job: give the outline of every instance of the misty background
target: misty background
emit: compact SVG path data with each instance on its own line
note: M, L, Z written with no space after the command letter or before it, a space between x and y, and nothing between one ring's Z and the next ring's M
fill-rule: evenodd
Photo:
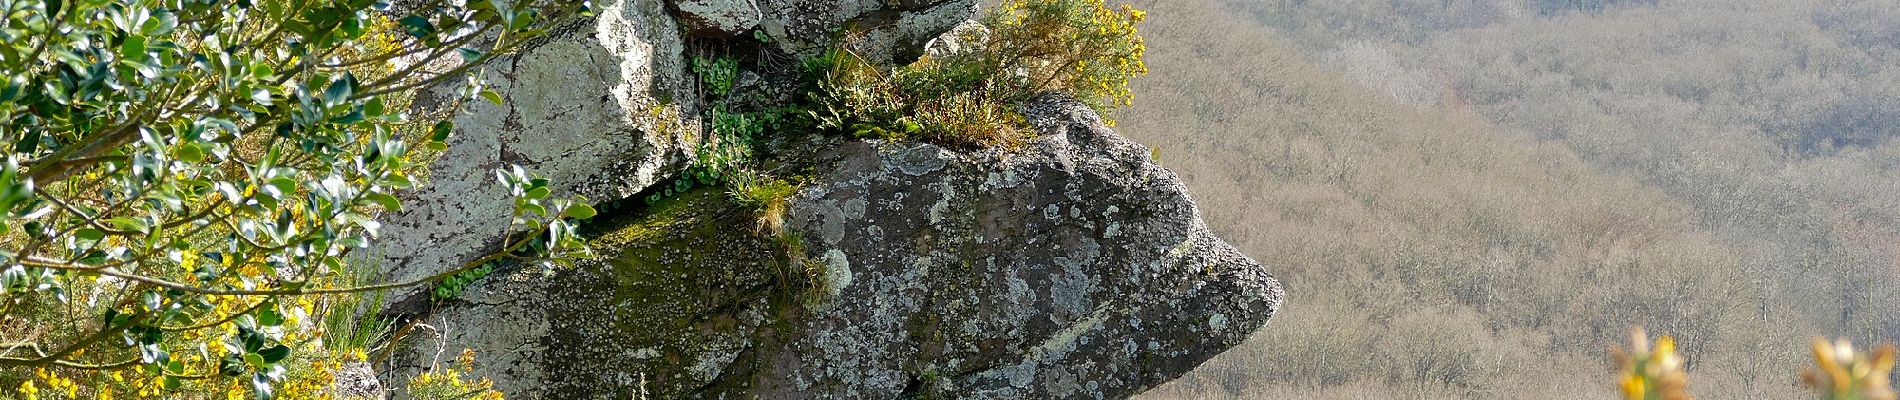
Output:
M1860 343L1894 341L1900 329L1900 140L1900 5L1893 1L1541 0L1138 0L1127 2L1149 11L1146 34L1152 74L1136 81L1136 104L1117 115L1122 132L1153 147L1160 162L1187 178L1210 226L1279 275L1290 295L1283 311L1253 339L1146 398L1608 399L1615 395L1605 351L1636 325L1676 337L1687 360L1692 392L1703 398L1797 398L1797 372L1809 363L1807 342L1815 336L1846 337Z

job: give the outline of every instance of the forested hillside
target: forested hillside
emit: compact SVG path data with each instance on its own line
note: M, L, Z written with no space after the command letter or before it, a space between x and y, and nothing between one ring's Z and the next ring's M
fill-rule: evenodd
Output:
M1124 132L1155 147L1160 161L1186 176L1214 229L1281 273L1289 294L1286 310L1250 342L1151 395L1160 398L1608 398L1614 394L1605 350L1635 324L1676 336L1689 363L1692 390L1704 398L1788 398L1798 395L1796 376L1813 335L1844 336L1863 343L1900 337L1900 293L1893 289L1900 246L1900 80L1900 8L1888 2L1548 1L1495 0L1447 2L1147 1L1151 75L1138 83L1136 105L1120 114Z

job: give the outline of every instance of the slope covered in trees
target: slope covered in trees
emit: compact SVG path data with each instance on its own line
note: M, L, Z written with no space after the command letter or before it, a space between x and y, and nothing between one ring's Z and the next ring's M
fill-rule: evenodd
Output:
M1581 10L1543 7L1540 2L1187 2L1148 2L1151 76L1138 84L1135 106L1121 114L1125 132L1155 147L1162 162L1186 176L1216 230L1283 274L1290 298L1285 312L1253 341L1152 395L1164 398L1238 395L1272 398L1607 398L1614 394L1602 348L1618 342L1630 324L1677 335L1698 395L1710 398L1787 398L1799 391L1795 378L1811 335L1846 336L1861 342L1892 339L1900 322L1882 311L1900 306L1893 290L1900 194L1894 191L1896 175L1894 45L1897 8L1882 3L1611 2Z

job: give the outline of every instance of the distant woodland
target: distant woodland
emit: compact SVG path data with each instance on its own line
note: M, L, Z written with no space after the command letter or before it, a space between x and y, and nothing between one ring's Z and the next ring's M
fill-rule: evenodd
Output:
M1251 341L1149 395L1153 398L1448 399L1608 399L1615 395L1605 351L1635 325L1676 336L1691 375L1691 390L1702 399L1795 398L1809 338L1842 336L1864 343L1900 340L1900 169L1900 12L1893 1L1564 0L1136 0L1146 10L1150 75L1137 81L1135 105L1117 114L1123 132L1154 147L1160 162L1186 177L1211 226L1280 276L1290 295L1283 312Z

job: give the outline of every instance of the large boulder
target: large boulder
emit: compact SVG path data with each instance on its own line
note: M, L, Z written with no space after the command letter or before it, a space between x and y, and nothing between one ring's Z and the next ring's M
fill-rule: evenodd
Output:
M1025 107L1041 135L1023 148L965 151L909 142L840 142L826 146L812 182L792 198L785 235L758 233L754 211L734 206L720 190L702 189L590 228L604 258L568 270L507 272L471 287L463 299L444 305L425 321L434 335L413 335L411 350L394 358L393 371L407 371L429 365L444 343L478 353L477 373L495 379L499 388L521 398L731 397L756 398L1081 398L1126 397L1174 378L1246 338L1273 316L1284 294L1265 268L1209 233L1179 178L1151 161L1147 148L1116 135L1088 108L1061 96L1048 96Z
M700 134L693 116L699 102L684 55L684 43L675 20L660 1L617 0L597 2L597 17L562 26L547 38L526 46L518 53L480 67L489 84L505 101L502 106L479 100L466 102L466 111L453 117L455 130L448 147L430 167L425 186L405 194L404 211L381 218L388 234L360 253L370 262L379 263L390 279L406 281L450 270L496 249L507 233L513 205L491 171L512 163L550 179L562 194L579 194L595 200L624 198L671 174L688 163ZM430 115L452 102L461 86L459 79L422 93L416 101L419 114ZM390 297L411 298L420 287Z

